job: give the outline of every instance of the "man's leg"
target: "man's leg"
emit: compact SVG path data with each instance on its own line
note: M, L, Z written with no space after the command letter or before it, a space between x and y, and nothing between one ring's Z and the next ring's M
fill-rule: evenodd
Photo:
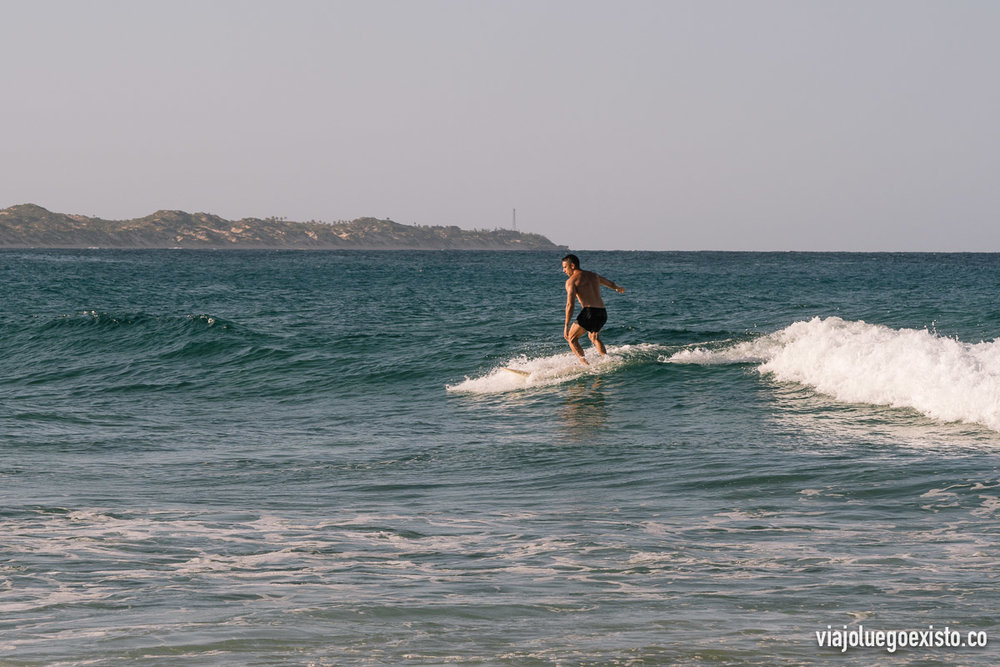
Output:
M606 350L605 346L599 337L599 332L589 332L588 334L589 338L598 351L601 356L606 356Z
M587 331L577 323L573 323L569 331L568 342L572 350L584 365L589 365L585 358L583 349L578 339Z

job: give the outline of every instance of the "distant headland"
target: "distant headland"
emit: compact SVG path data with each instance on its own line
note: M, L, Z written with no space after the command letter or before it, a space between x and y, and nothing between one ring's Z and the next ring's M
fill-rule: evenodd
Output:
M556 245L542 235L503 229L487 230L467 230L454 226L414 226L373 218L361 218L347 222L291 222L282 218L227 220L213 214L163 210L142 218L116 221L78 215L54 213L34 204L23 204L0 210L0 248L78 248L295 249L364 249L565 250L565 246Z

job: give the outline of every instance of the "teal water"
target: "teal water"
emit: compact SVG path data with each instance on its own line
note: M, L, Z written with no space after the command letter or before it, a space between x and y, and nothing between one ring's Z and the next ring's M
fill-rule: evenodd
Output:
M1000 255L583 252L583 265L627 287L626 295L607 293L609 358L582 370L561 338L565 296L559 256L542 253L139 251L0 251L0 665L676 664L996 664L994 647L849 648L818 647L816 632L831 630L927 630L928 626L998 636L1000 530Z

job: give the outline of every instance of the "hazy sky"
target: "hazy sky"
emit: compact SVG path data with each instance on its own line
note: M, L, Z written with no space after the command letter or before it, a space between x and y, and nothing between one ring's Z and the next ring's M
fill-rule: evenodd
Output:
M215 213L230 219L273 216L331 221L365 216L387 217L399 222L479 228L509 227L516 207L518 227L577 249L914 250L1000 250L1000 3L995 0L343 0L0 0L0 123L4 132L0 165L0 208L30 201L54 211L116 219L138 217L166 208Z

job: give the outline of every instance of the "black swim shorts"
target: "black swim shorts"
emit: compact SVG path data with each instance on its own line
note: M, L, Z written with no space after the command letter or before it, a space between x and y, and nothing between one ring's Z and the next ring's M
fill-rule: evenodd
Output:
M594 333L599 332L607 320L607 310L604 308L588 307L584 307L576 320L579 325L589 332Z

